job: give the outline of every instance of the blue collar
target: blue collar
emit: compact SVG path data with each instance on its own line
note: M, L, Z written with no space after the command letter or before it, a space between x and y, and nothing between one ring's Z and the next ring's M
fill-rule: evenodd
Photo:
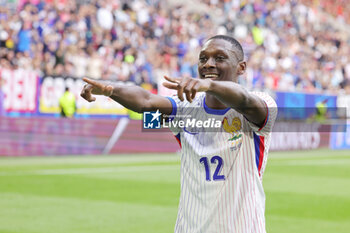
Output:
M204 110L205 108L206 113L210 114L219 115L223 115L228 112L231 108L221 109L213 109L208 107L205 102L206 97L204 97L203 102Z

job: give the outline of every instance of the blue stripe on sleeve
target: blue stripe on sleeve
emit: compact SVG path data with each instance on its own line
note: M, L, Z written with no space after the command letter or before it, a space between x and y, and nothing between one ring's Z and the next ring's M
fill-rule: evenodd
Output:
M260 139L258 135L253 132L254 139L255 151L255 155L257 168L258 170L259 164L260 148Z
M172 105L172 111L170 115L174 116L170 118L172 119L171 120L176 116L177 110L177 105L174 99L170 97L167 97L170 101Z

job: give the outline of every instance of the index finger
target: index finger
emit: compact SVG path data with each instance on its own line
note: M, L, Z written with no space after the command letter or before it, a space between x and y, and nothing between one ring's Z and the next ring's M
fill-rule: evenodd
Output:
M93 86L94 86L98 87L103 88L104 85L98 82L91 79L89 79L85 77L84 76L83 81L84 81L89 84Z
M175 78L169 77L165 75L164 74L164 78L168 81L170 82L179 84L181 79L179 78Z
M85 85L81 92L80 96L89 102L95 101L97 99L94 97L92 97L91 92L91 88L92 90L93 86Z

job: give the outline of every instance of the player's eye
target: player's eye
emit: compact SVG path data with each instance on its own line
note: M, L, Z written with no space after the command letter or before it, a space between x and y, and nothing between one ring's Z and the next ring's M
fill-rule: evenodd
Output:
M226 59L225 58L224 56L217 56L215 59L215 60L220 62Z
M199 57L199 61L202 63L205 63L207 60L207 58L205 57Z

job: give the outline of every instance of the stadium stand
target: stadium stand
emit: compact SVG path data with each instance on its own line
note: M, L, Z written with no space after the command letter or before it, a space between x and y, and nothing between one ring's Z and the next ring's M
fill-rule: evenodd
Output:
M81 77L86 76L93 78L116 81L132 81L138 83L148 83L155 86L163 75L196 77L196 55L203 41L212 35L228 33L239 39L244 46L249 66L246 76L240 80L252 89L264 89L336 94L342 90L342 84L350 80L349 35L345 22L349 20L349 7L342 1L306 1L306 5L300 1L270 0L251 1L227 0L223 1L215 0L197 1L201 6L205 6L206 11L183 10L185 6L167 7L167 1L151 0L141 1L105 0L101 1L35 0L20 0L16 6L0 7L0 67L14 69L23 68L37 71L39 76L52 75ZM330 13L325 13L324 8Z

